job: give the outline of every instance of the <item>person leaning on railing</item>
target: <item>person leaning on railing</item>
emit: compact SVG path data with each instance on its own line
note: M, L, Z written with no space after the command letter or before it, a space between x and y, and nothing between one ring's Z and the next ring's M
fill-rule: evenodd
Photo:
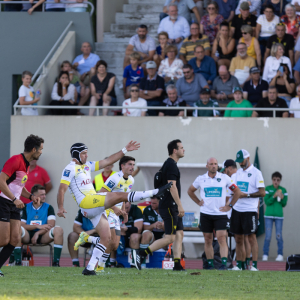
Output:
M65 10L65 4L60 2L60 0L55 0L55 3L47 4L46 5L46 9L44 9L48 12L52 11L59 12L64 12ZM27 12L31 15L34 10L39 6L47 0L40 0L32 6ZM36 0L29 0L30 3L32 3Z

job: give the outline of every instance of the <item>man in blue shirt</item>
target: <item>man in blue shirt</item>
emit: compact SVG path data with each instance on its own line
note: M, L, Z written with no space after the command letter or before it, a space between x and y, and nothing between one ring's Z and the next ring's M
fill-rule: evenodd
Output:
M236 1L234 0L216 0L217 3L219 7L219 9L218 13L224 17L224 18L228 23L231 22L235 14Z
M199 45L195 47L194 52L195 57L191 59L188 63L193 67L194 73L199 73L203 75L203 76L207 81L207 83L211 86L213 81L216 77L217 76L216 65L214 60L212 57L205 55L205 50L203 46Z

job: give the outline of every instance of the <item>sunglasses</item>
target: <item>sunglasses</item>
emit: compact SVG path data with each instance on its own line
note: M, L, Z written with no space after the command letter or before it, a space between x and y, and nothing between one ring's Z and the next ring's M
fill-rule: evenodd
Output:
M132 89L131 92L139 92L139 90L137 89Z
M249 33L245 32L242 32L241 31L242 35L245 35Z

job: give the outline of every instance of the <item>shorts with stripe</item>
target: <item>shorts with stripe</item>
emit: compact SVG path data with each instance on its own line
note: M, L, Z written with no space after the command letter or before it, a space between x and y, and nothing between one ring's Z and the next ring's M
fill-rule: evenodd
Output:
M105 204L106 192L105 193L89 194L83 199L82 200L79 205L81 207L79 208L88 209L99 207L104 207Z
M176 206L168 208L159 208L159 213L164 222L165 232L166 235L175 234L176 234L176 230L183 230L183 225L182 218L178 216L178 209L177 204Z

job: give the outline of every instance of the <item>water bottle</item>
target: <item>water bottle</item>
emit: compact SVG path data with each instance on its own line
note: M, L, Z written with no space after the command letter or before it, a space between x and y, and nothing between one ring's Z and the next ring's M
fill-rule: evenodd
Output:
M163 220L159 214L158 213L158 217L157 221L159 222L163 222Z
M219 58L219 52L217 50L215 53L215 56Z
M35 94L36 98L39 98L41 94L41 91L39 90L37 90ZM39 105L37 103L37 102L32 105L36 106Z
M277 201L280 202L281 202L281 198L278 196L277 197ZM281 189L277 190L280 192L281 192Z

